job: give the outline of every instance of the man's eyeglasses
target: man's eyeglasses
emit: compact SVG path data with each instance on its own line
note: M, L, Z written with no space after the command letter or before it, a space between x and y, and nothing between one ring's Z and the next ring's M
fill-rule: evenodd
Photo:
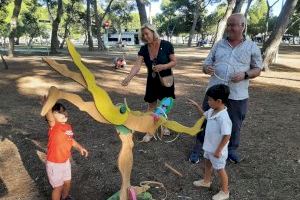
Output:
M234 27L239 26L243 26L245 24L233 24L229 23L225 25L228 27Z

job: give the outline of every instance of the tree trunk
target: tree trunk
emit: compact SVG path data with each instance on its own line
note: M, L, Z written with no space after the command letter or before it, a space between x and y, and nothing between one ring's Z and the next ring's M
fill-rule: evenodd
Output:
M20 41L20 37L17 37L15 41L15 44L17 45L21 44L18 42Z
M188 47L191 47L192 40L194 35L195 29L199 18L200 12L200 5L202 2L202 0L198 0L195 7L193 14L193 22L189 35L188 43Z
M146 22L147 24L147 15L145 6L145 2L142 0L136 0L137 5L139 13L140 21L141 25L145 24Z
M29 41L27 46L31 48L32 48L32 42L33 38L30 37Z
M275 1L271 6L268 0L266 0L267 6L267 12L265 22L265 32L263 36L263 43L265 43L268 32L269 22L268 24L270 16L270 12L272 8L279 0Z
M289 24L286 31L287 31L297 23L300 19L299 17L297 20L295 20ZM299 32L298 36L300 37L300 26L299 28Z
M225 13L223 17L219 22L218 25L215 39L214 43L215 43L222 39L223 37L226 26L227 21L230 16L231 15L236 3L236 0L228 0L228 5Z
M118 28L118 42L122 47L122 30L120 25Z
M150 2L147 4L149 8L148 11L149 15L148 17L148 21L151 25L152 23L152 18L151 14L152 10L151 2Z
M72 14L68 14L65 24L65 27L63 39L61 43L59 48L62 49L63 49L66 38L68 37L70 32L69 31L69 25L73 16ZM71 3L71 9L69 10L73 10L75 2L76 1L71 1L72 5Z
M61 19L61 17L63 13L63 5L62 0L58 0L58 4L57 11L56 19L53 21L52 26L51 44L51 48L50 53L57 53L57 52L56 48L57 49L59 44L58 37L57 35L59 26Z
M93 51L93 43L92 36L91 23L91 19L90 10L91 0L87 0L87 11L86 9L87 14L86 18L87 30L87 34L88 44L89 48L88 49L89 51Z
M265 43L268 32L268 26L269 28L268 20L269 22L270 11L271 7L268 1L269 0L266 0L267 6L267 10L265 22L265 29L263 37L263 43Z
M247 19L248 14L251 4L253 0L248 0L247 6L244 14L245 18Z
M70 19L68 18L66 21L64 33L63 39L61 43L60 42L60 47L58 48L63 49L65 41L69 34L68 24L70 23Z
M286 1L282 9L278 18L274 29L271 34L269 38L263 46L262 50L263 58L263 67L266 71L269 70L269 66L272 62L276 55L283 36L289 23L291 17L294 12L295 7L298 1L299 0L289 0L291 1Z
M168 29L167 34L167 39L170 43L172 38L173 34L173 33L176 27L176 25L173 26L171 31L170 24L169 22L168 26L167 31Z
M15 0L14 3L14 7L12 16L10 24L9 44L8 52L8 56L13 56L14 50L14 43L16 31L18 18L21 9L22 1L23 0Z
M87 31L85 31L84 36L85 34L85 38L83 44L83 45L87 45Z
M95 17L96 34L97 38L97 44L98 42L97 49L98 51L103 49L104 45L101 38L101 33L100 28L101 28L98 11L97 0L93 0L94 9Z
M51 7L50 2L49 0L46 0L47 8L50 19L51 22L55 21L54 20L54 18L51 12L51 8L49 7Z
M245 1L246 0L236 0L236 4L234 8L232 13L241 13L241 10Z
M4 66L4 70L5 68L7 71L8 67L8 66L2 54L1 53L1 58Z
M103 21L104 18L107 13L108 12L113 1L114 0L110 0L110 1L106 9L105 8L105 13L104 13L102 18L100 19L98 12L97 5L97 0L94 0L94 7L95 17L96 33L97 33L98 51L103 50L107 49L106 48L102 39L101 34L101 29Z

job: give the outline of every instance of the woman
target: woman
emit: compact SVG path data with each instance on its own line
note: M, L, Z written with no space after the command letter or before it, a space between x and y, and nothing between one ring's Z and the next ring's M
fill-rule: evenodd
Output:
M153 111L157 106L157 100L161 100L165 97L171 97L175 99L175 89L174 84L170 87L166 87L161 84L159 77L159 75L163 77L173 74L171 68L176 67L176 60L174 52L174 48L170 42L160 39L158 34L155 28L150 24L146 23L141 27L139 35L141 40L145 43L140 49L138 53L138 57L135 64L131 70L129 74L122 82L122 86L127 86L131 80L139 71L144 61L148 71L147 79L146 92L144 99L148 104L148 111ZM149 142L153 136L148 134L146 134L143 139L144 142ZM164 134L169 135L170 133L168 129L164 129Z

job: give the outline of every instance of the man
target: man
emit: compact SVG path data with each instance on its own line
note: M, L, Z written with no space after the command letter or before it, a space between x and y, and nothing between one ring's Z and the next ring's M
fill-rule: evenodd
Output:
M262 59L260 50L254 42L250 40L247 40L243 34L246 27L246 22L245 17L241 14L233 14L228 18L226 30L227 38L219 41L214 45L204 63L203 72L206 74L211 75L207 88L220 83L227 84L230 89L230 93L228 107L228 112L232 122L232 131L228 149L228 159L236 163L240 163L241 159L237 152L240 141L240 130L248 108L248 103L249 93L248 95L249 80L259 76L262 68ZM194 163L199 162L199 156L204 137L204 133L200 132L197 137L197 141L191 154L189 160ZM202 105L204 110L208 110L209 108L207 101L207 96L205 98Z

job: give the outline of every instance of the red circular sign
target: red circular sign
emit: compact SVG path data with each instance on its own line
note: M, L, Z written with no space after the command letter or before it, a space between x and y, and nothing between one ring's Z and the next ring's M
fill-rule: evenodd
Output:
M107 28L109 27L110 23L107 21L104 22L104 27Z

